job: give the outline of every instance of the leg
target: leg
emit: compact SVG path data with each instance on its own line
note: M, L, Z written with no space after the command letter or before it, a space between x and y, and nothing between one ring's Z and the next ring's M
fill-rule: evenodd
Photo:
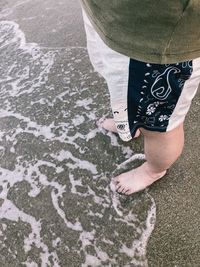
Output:
M143 129L140 131L142 131L144 135L145 149L145 155L147 162L147 164L152 171L155 172L161 172L169 168L178 158L182 152L184 144L184 134L183 123L180 124L180 125L173 130L168 132L162 133L157 133L151 132Z
M164 133L147 131L141 127L141 131L144 135L145 149L146 162L139 167L128 172L122 174L114 178L114 183L115 181L117 191L120 193L124 193L128 195L142 190L149 186L154 182L162 177L166 174L166 171L178 158L180 156L183 149L184 141L184 136L183 123L173 130Z

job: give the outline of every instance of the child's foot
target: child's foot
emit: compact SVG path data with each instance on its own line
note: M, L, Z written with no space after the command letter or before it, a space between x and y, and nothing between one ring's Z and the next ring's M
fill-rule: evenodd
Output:
M103 119L105 118L101 119L97 122L97 124L98 126L103 128L107 130L108 131L116 133L118 133L117 129L115 125L114 119L113 118L109 118ZM140 132L139 128L136 132L136 133L134 137L135 138L139 137L140 133Z
M151 170L150 170L149 166L147 162L145 162L139 167L128 172L122 174L112 179L115 185L117 193L122 193L128 195L142 190L149 186L157 180L161 178L166 174L167 170L163 171L159 173L156 173Z

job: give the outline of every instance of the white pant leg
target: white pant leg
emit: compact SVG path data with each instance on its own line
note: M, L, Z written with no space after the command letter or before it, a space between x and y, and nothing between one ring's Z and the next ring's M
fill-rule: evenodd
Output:
M128 118L127 100L128 88L129 70L129 66L130 58L115 51L108 47L102 40L99 35L95 30L86 14L84 10L82 9L84 24L86 33L88 54L94 69L98 72L103 76L107 83L110 95L111 106L115 122L119 135L123 141L128 141L132 139L129 127Z

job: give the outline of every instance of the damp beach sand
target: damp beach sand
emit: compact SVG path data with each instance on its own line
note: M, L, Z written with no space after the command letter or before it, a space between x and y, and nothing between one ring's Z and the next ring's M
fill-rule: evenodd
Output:
M106 114L110 115L109 99L105 81L93 70L87 54L85 37L79 1L34 0L2 0L0 4L0 267L26 266L31 267L85 267L94 266L129 267L200 267L200 204L199 200L200 190L199 182L200 176L199 155L200 111L200 91L195 98L185 123L186 143L183 155L175 164L167 176L154 184L151 188L130 197L120 196L113 191L109 181L116 174L141 164L144 160L142 138L124 144L115 134L108 133L96 127L96 120Z

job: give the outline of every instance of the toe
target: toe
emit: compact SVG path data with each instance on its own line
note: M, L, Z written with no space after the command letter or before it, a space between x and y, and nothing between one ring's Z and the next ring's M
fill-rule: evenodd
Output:
M128 188L124 188L122 191L123 194L127 194L126 193L129 189Z
M132 193L130 189L129 189L124 193L127 195L133 194Z
M124 189L124 187L120 185L116 187L116 191L119 193L123 193L122 192Z

